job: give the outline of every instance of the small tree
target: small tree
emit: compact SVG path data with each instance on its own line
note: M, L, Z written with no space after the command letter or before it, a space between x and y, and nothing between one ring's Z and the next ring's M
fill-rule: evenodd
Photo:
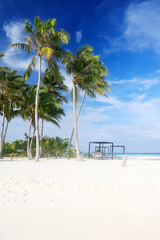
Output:
M59 137L56 137L54 141L54 150L56 157L61 157L62 155L62 154L66 153L67 148L68 144L68 139L63 139Z

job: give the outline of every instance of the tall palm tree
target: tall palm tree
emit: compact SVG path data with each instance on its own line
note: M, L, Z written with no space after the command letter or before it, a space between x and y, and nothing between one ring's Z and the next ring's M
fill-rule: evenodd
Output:
M45 22L42 23L42 21L39 17L35 17L34 22L34 27L31 26L28 20L26 20L25 25L25 30L27 34L28 35L24 37L25 39L25 43L15 43L9 46L10 47L15 47L19 48L23 50L29 54L33 54L34 53L33 57L27 69L24 74L25 79L26 79L31 76L32 72L36 65L36 58L38 55L39 63L39 70L38 79L37 90L35 100L35 116L36 138L36 161L39 161L40 146L39 145L39 131L38 110L38 106L39 92L41 80L41 69L42 59L43 57L48 60L48 62L52 55L52 57L55 61L56 64L56 58L60 57L61 49L61 45L63 44L67 44L68 42L69 37L67 33L62 30L56 31L56 19L50 19Z
M109 86L108 85L104 80L107 73L107 69L99 60L99 56L97 56L93 55L93 50L91 46L87 45L86 45L79 48L75 56L71 53L64 57L62 61L65 64L67 73L71 74L72 76L73 88L72 92L73 100L74 124L74 128L75 138L76 147L77 159L80 159L80 154L78 140L77 124L76 109L76 98L78 94L78 88L85 90L85 94L82 100L83 102L86 94L87 94L93 97L95 97L95 92L101 94L101 95L105 95L104 91L109 90ZM81 110L82 105L81 103L80 108Z
M79 107L76 118L76 120L77 122L82 108L83 103L85 99L86 95L92 98L96 98L96 94L102 95L106 97L107 97L106 93L104 92L110 92L110 87L106 80L105 82L105 77L107 74L107 68L104 66L103 65L97 57L96 62L94 58L90 60L92 61L92 68L96 63L97 67L97 70L95 71L94 69L96 76L96 80L94 77L94 73L92 76L89 83L87 82L82 82L78 83L78 86L77 91L84 91L84 95L83 96L80 104ZM74 127L73 127L69 141L67 151L67 158L69 158L69 151L73 136L74 132ZM79 93L76 94L78 95L77 98L79 95ZM98 69L98 73L97 71Z

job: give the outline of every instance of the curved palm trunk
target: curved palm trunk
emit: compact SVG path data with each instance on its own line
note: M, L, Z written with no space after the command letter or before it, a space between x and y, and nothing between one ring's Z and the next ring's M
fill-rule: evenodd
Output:
M30 159L33 159L32 152L32 146L33 140L35 133L35 126L34 128L31 140L29 149L29 153Z
M8 119L6 117L6 125L4 134L3 139L3 144L4 144L7 132L8 126Z
M38 111L38 105L39 93L41 78L41 65L42 59L40 55L39 57L39 70L38 81L36 94L35 105L35 120L36 136L36 156L35 160L38 161L39 161L40 156L40 152L39 137L39 126Z
M27 156L29 160L30 158L30 148L29 150L30 136L31 130L32 118L30 118L29 127L28 135L27 148Z
M73 82L73 106L74 120L74 126L75 140L76 150L77 156L77 160L81 160L80 152L79 149L78 136L77 127L76 114L76 110L75 95L75 85Z
M41 138L40 151L40 155L41 157L42 149L42 143L43 135L43 131L44 119L42 119L41 133Z
M4 105L3 108L3 112L2 121L1 134L0 147L0 159L4 158L3 157L3 140L4 126L5 117L4 110Z
M74 132L74 126L70 137L70 139L68 144L67 153L67 157L69 160L69 151L73 136ZM86 90L84 94L84 95L80 104L80 105L76 119L76 121L78 121L79 115L84 101L86 94Z

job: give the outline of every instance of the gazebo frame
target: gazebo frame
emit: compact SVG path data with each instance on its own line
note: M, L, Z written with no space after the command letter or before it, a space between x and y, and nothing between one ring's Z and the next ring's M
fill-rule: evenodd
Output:
M102 147L104 148L104 153L106 153L106 151L105 150L108 149L108 157L110 153L110 147L108 146L106 147ZM101 146L100 149L97 145L95 148L95 151L99 150L97 149L101 150L102 148Z
M113 151L114 153L114 148L123 148L123 155L125 155L125 146L123 145L113 145ZM111 150L111 145L110 148Z
M100 141L102 142L89 142L89 147L88 154L90 159L90 152L91 144L97 144L100 146L97 148L102 149L102 160L104 156L103 155L104 152L105 154L104 150L106 146L104 145L110 145L110 154L112 157L113 160L113 149L114 143L112 142L106 142Z

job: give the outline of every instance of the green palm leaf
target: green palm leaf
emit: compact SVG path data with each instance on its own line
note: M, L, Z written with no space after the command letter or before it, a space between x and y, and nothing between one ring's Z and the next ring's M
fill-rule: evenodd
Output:
M37 54L35 54L32 59L28 67L24 73L24 77L25 81L29 78L31 77L32 73L36 66L37 60L36 58Z
M8 48L15 47L18 49L20 49L28 53L29 54L31 54L35 51L32 45L25 43L15 43L11 44Z

